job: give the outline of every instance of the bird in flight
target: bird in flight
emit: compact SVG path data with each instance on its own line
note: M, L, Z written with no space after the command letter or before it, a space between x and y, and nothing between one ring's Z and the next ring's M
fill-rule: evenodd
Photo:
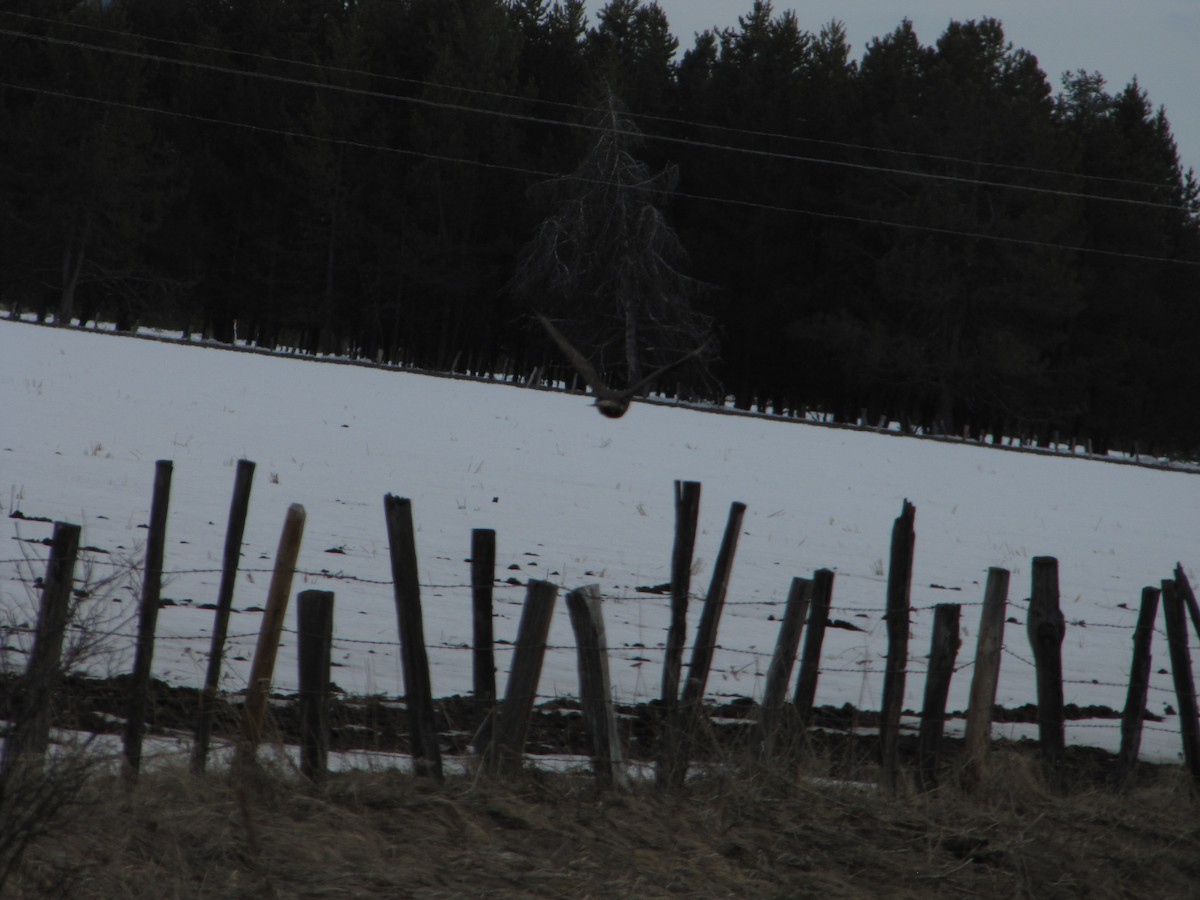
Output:
M660 368L628 388L621 390L612 389L605 384L588 361L545 316L539 313L537 317L547 332L567 357L590 388L596 398L595 405L602 414L610 418L621 418L627 411L634 396L646 386L662 375L703 352L707 345L700 346L674 361Z

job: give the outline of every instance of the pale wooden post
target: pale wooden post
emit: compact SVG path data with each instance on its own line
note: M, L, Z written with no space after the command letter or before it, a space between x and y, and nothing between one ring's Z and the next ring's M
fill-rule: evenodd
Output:
M778 635L775 652L767 674L759 720L761 751L769 755L782 724L781 718L784 712L787 690L797 653L805 619L811 599L813 584L812 579L794 578L791 584Z
M937 785L937 765L939 760L944 729L947 697L960 644L959 629L961 606L957 604L938 604L935 608L934 626L925 688L923 710L918 734L919 782L927 790Z
M990 744L992 720L1000 670L1010 572L1004 568L992 567L988 572L980 624L968 706L965 736L966 772L970 778L977 779L981 776L985 758Z
M1121 726L1121 742L1118 754L1118 776L1122 777L1129 774L1135 768L1140 748L1152 658L1151 649L1155 621L1160 598L1160 589L1148 586L1143 588L1138 619L1133 638L1134 645L1129 684Z
M624 788L628 785L615 710L612 700L606 637L598 584L570 591L566 600L577 644L581 704L593 743L593 767L597 783L602 788Z

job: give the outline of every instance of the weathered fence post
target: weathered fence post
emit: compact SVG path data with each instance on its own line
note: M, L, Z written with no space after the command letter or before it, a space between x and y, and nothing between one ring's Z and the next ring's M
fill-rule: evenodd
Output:
M1121 724L1121 740L1117 763L1117 776L1123 777L1129 774L1136 765L1140 748L1152 657L1151 646L1160 594L1160 589L1148 586L1143 588L1139 614L1133 637L1133 653L1128 691Z
M809 616L794 699L798 723L802 729L806 729L811 720L819 674L824 633L828 622L835 574L832 570L822 568L814 572Z
M672 762L678 752L680 719L679 714L680 684L683 654L687 636L687 616L690 593L691 571L700 504L701 484L697 482L676 480L674 484L675 510L675 534L671 565L671 614L664 654L661 702L661 723L656 775L661 784L668 778Z
M779 631L774 655L767 673L759 719L761 749L764 755L770 755L775 741L783 725L782 720L787 690L795 662L805 618L811 600L813 584L811 579L793 577Z
M323 778L327 771L329 743L328 711L334 604L335 596L332 591L309 590L298 593L298 672L300 735L301 740L300 763L301 774L313 781Z
M11 724L0 766L0 783L18 766L26 762L41 766L49 741L54 695L60 679L63 641L70 613L70 602L81 531L79 525L55 522L35 634L26 672L17 701L17 714Z
M471 572L473 623L473 689L475 708L476 747L480 749L486 744L496 703L493 614L493 600L496 540L496 532L491 529L473 529L471 539Z
M222 575L220 582L205 682L201 697L192 752L191 767L194 772L202 772L206 764L224 650L237 575L255 465L251 460L242 459L238 461L224 548Z
M682 686L672 758L668 762L666 777L669 784L682 784L686 776L694 733L698 725L712 659L715 651L718 628L725 601L734 558L746 507L744 503L735 500L731 505L726 528L714 567L711 583L701 614L686 681Z
M915 540L915 508L908 500L904 500L900 516L896 519L893 527L886 599L887 613L888 653L886 663L880 723L880 749L884 780L890 790L896 787L899 726L904 698L909 641L911 580Z
M1183 601L1179 594L1177 583L1173 580L1164 580L1161 584L1161 599L1166 626L1173 678L1176 691L1181 738L1186 766L1194 779L1200 781L1200 725L1197 720L1197 703L1188 642L1188 633L1184 617Z
M545 653L558 588L553 583L537 580L529 580L504 698L499 707L493 738L489 746L488 767L498 773L518 771L521 767L528 730Z
M598 786L604 789L627 787L628 781L612 697L608 661L608 652L599 586L591 585L568 592L566 600L578 650L581 707L588 725L593 747L593 768Z
M124 741L124 753L127 763L127 773L135 779L140 767L157 619L160 601L165 549L166 531L173 466L170 460L158 460L156 470L151 505L145 567L134 668L131 681Z
M1174 573L1174 578L1179 595L1185 605L1197 636L1200 637L1200 608L1190 583L1182 567L1182 563L1177 563Z
M414 527L410 500L387 494L384 499L384 504L401 644L402 665L404 673L407 714L414 771L441 781L443 777L442 763L434 712L427 649L425 644Z
M288 508L277 551L275 563L262 620L243 708L243 740L239 746L236 761L240 766L255 763L261 737L276 659L293 578L295 572L306 519L305 508L299 504L292 504Z
M966 773L969 778L977 780L981 777L985 758L990 744L990 734L1001 661L1010 571L993 566L988 571L969 698L965 736Z
M1036 667L1037 695L1037 713L1041 753L1044 760L1056 775L1063 762L1065 753L1064 712L1061 647L1065 634L1065 620L1060 608L1058 561L1053 557L1035 557L1032 561L1032 592L1028 610L1027 629Z
M923 789L931 789L937 785L937 765L939 760L944 728L947 697L960 644L959 629L961 606L957 604L938 604L935 608L934 624L928 669L926 677L923 708L918 737L918 779Z

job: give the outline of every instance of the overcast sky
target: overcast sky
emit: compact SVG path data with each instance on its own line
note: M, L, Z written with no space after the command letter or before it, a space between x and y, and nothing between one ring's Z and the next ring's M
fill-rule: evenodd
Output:
M949 21L996 17L1003 23L1008 40L1035 55L1056 92L1063 72L1079 69L1102 72L1111 94L1123 88L1135 75L1155 106L1165 106L1184 165L1200 171L1200 0L990 0L804 0L800 2L776 1L775 12L794 9L802 29L815 32L835 17L846 24L854 58L860 59L869 40L890 32L906 17L912 20L922 44L934 44ZM692 46L694 33L712 27L736 27L738 18L750 10L753 0L659 0L682 50ZM588 0L592 24L603 0Z

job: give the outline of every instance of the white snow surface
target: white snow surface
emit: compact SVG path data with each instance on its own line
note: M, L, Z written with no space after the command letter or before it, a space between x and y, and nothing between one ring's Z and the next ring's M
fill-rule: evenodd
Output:
M657 697L670 598L636 590L669 581L674 524L674 479L699 480L703 488L688 636L694 632L731 502L747 504L708 690L711 697L760 697L791 578L824 567L836 570L832 616L863 630L828 629L816 703L879 708L886 646L884 610L890 534L905 498L917 506L907 709L920 709L934 604L962 603L963 642L947 708L965 710L986 571L996 565L1013 573L998 702L1013 707L1037 701L1024 620L1033 556L1059 558L1062 607L1068 623L1063 649L1066 703L1123 708L1140 589L1169 577L1178 561L1192 578L1199 559L1200 476L1195 474L637 403L622 420L602 418L582 396L358 366L339 365L4 321L0 323L0 502L8 538L0 555L0 607L10 623L30 623L37 599L31 580L42 573L52 524L11 518L12 512L81 524L95 575L123 559L142 564L156 459L174 461L163 595L153 675L180 686L203 683L216 598L236 460L257 462L222 681L231 692L245 686L285 511L294 502L306 507L307 523L293 593L310 587L336 591L333 681L347 693L397 695L404 692L383 507L386 492L412 499L434 696L470 692L472 625L468 562L472 528L497 530L496 639L515 639L525 589L503 580L542 578L568 589L596 582L603 593L614 695L620 703ZM545 699L578 694L574 636L560 600L538 693ZM129 670L138 596L136 586L96 598L115 619L111 653L91 665ZM1159 715L1175 701L1160 611L1148 708ZM1170 715L1144 732L1142 757L1165 761L1179 758L1178 720ZM1116 749L1119 723L1109 719L1068 723L1068 741ZM275 675L277 690L296 689L295 603L291 603ZM28 636L8 635L7 664L18 665ZM497 646L498 685L502 693L511 650ZM995 736L1032 735L1034 727L997 725Z

